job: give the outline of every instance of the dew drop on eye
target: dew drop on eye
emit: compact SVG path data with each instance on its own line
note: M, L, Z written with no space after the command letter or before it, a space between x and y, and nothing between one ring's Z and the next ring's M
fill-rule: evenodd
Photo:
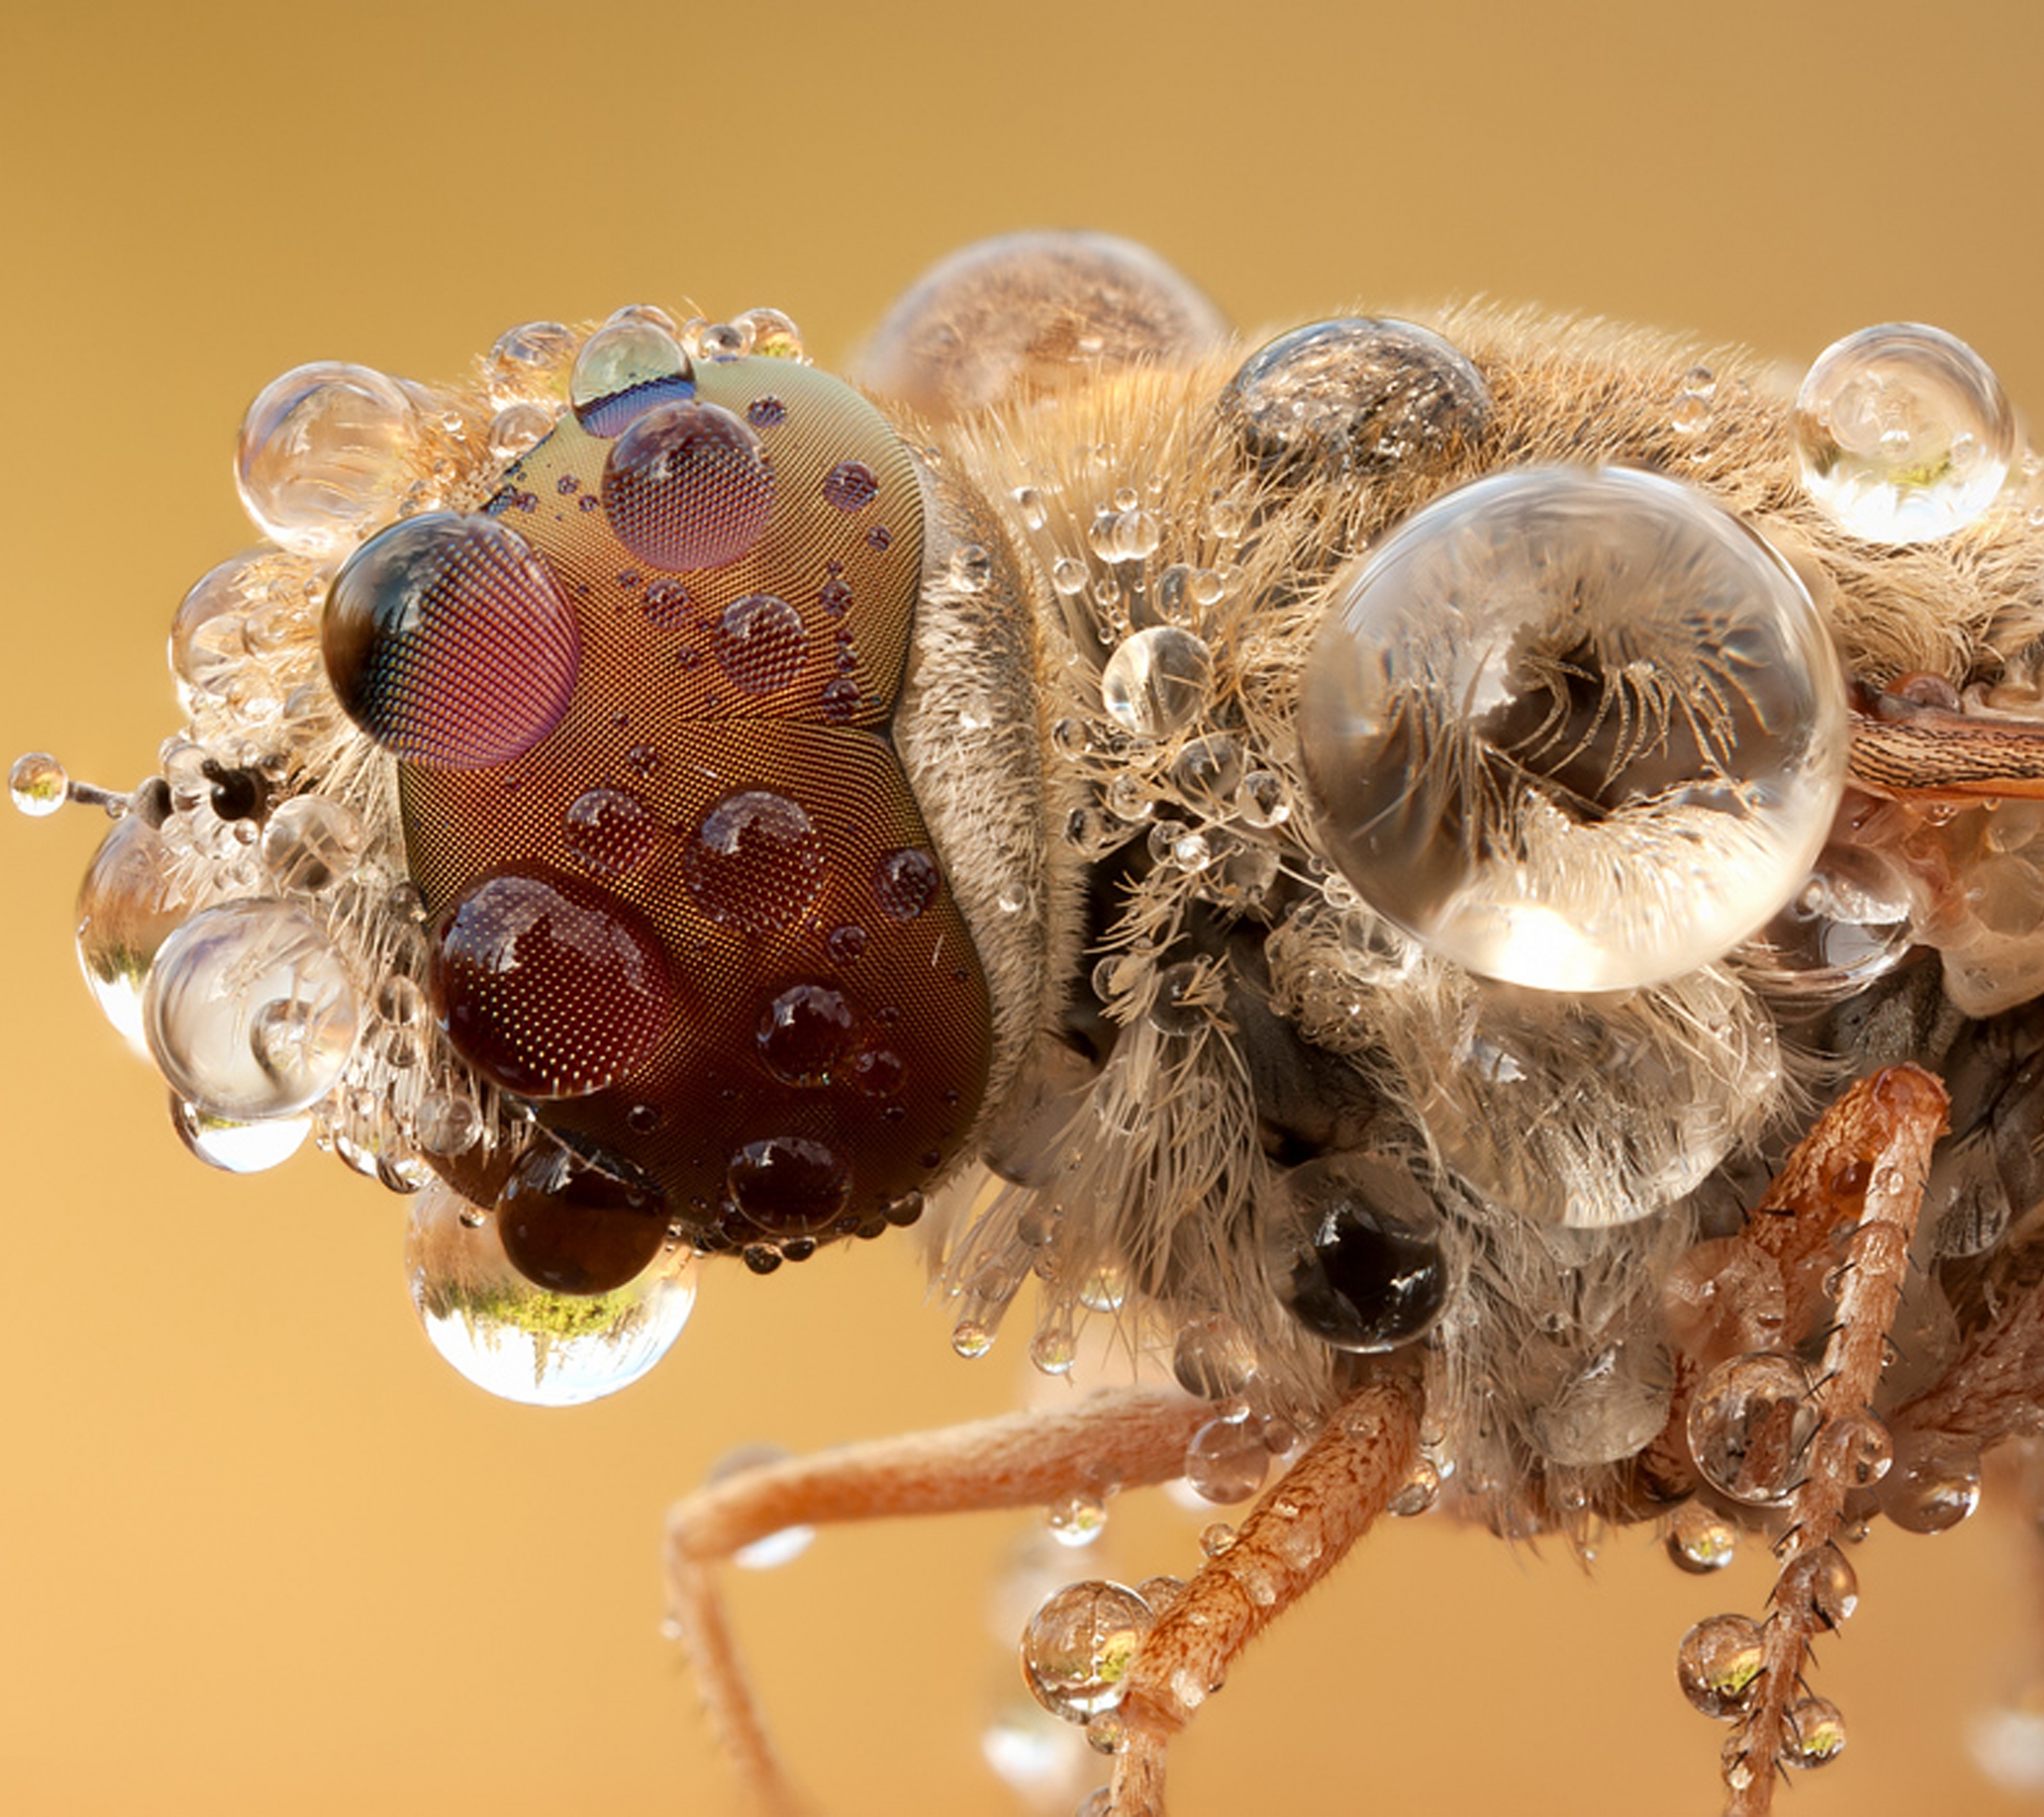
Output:
M1847 731L1842 686L1828 637L1801 583L1764 541L1694 490L1633 471L1539 467L1485 478L1438 500L1340 576L1302 678L1299 727L1319 834L1350 884L1374 908L1443 955L1478 975L1555 991L1616 990L1659 982L1716 961L1771 917L1802 883L1825 836L1842 789Z

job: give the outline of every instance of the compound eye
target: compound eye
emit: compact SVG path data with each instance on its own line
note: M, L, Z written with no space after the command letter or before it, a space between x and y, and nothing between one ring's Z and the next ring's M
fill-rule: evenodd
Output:
M1336 577L1331 609L1305 666L1300 713L1302 755L1327 851L1369 905L1444 956L1478 975L1550 990L1609 991L1658 983L1716 961L1765 923L1796 891L1823 842L1842 787L1847 727L1839 666L1813 605L1792 571L1759 537L1692 490L1638 471L1553 468L1509 472L1456 490L1416 515L1370 557Z

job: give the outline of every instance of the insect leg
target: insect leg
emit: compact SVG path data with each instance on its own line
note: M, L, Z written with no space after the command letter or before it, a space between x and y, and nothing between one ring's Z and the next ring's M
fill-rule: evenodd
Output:
M1113 1817L1162 1817L1165 1748L1205 1698L1224 1683L1229 1665L1258 1632L1319 1583L1387 1506L1410 1472L1419 1443L1420 1396L1411 1383L1396 1380L1366 1387L1344 1404L1296 1464L1256 1507L1227 1551L1204 1565L1146 1635L1131 1669L1120 1709L1126 1744L1116 1758L1110 1809Z
M1015 1414L946 1429L870 1442L744 1472L704 1488L670 1511L666 1537L666 1576L670 1617L691 1661L714 1731L752 1800L763 1811L785 1817L803 1808L777 1759L731 1635L716 1567L749 1544L791 1527L1044 1505L1078 1488L1135 1487L1168 1481L1182 1473L1188 1442L1212 1410L1176 1392L1143 1388L1101 1395L1065 1408Z

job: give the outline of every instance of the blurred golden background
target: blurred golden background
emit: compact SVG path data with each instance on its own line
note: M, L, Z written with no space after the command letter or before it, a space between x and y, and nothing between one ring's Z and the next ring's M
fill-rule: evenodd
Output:
M2037 86L2044 17L2032 4L1742 7L1035 4L667 8L610 4L198 4L9 8L0 35L10 98L0 116L10 523L0 747L55 749L79 775L127 787L175 724L162 638L185 586L249 540L228 472L241 407L275 374L316 357L450 375L514 321L597 316L630 301L787 309L830 363L924 265L959 243L1021 225L1091 225L1155 244L1247 328L1477 291L1746 339L1797 363L1867 322L1923 318L1965 336L2042 414ZM659 1626L656 1557L663 1506L735 1445L763 1439L801 1448L998 1409L1026 1385L1012 1341L974 1366L953 1358L906 1241L834 1254L765 1283L713 1269L690 1331L650 1381L607 1404L565 1414L493 1404L434 1358L414 1324L398 1261L405 1206L309 1151L276 1174L235 1180L188 1159L166 1124L161 1087L94 1013L69 953L71 893L103 824L82 812L0 824L10 1164L0 1500L0 1809L21 1817L732 1809L733 1796ZM1763 1600L1757 1562L1708 1582L1680 1577L1642 1535L1620 1538L1595 1576L1426 1520L1386 1530L1243 1665L1176 1757L1174 1811L1190 1817L1273 1806L1605 1814L1714 1808L1717 1730L1682 1705L1671 1660L1689 1622ZM792 1758L829 1813L1017 1809L979 1757L979 1736L1016 1675L986 1618L989 1578L1031 1522L988 1518L825 1537L794 1565L738 1585L738 1619ZM1858 1558L1864 1602L1816 1680L1851 1725L1848 1757L1794 1793L1795 1814L2019 1811L1966 1763L1969 1716L2023 1681L2022 1618L2039 1603L2021 1533L1987 1516L1941 1541L1880 1531ZM1190 1571L1198 1519L1150 1494L1116 1507L1111 1575Z

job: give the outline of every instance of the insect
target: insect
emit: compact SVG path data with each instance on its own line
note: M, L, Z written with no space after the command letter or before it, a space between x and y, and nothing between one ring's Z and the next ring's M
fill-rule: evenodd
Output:
M2039 1399L2038 682L2044 500L1992 371L1948 334L1889 324L1840 341L1788 398L1750 356L1605 327L1471 308L1423 322L1342 317L1243 344L1177 274L1120 241L1035 235L968 250L904 297L847 385L809 364L795 325L770 309L682 323L655 307L511 330L462 384L422 387L339 364L287 373L251 407L236 471L265 545L202 578L171 633L186 722L139 789L96 790L38 754L13 767L17 803L98 802L117 816L82 892L80 952L102 1006L150 1052L194 1151L233 1171L274 1166L310 1135L409 1200L413 1296L435 1346L494 1393L560 1404L616 1391L661 1360L704 1277L769 1276L831 1245L920 1226L955 1308L955 1348L981 1354L1033 1281L1035 1366L1066 1374L1093 1320L1163 1359L1176 1385L729 1478L680 1508L668 1535L671 1611L742 1777L769 1807L791 1798L736 1663L714 1574L728 1554L813 1519L1089 1500L1179 1476L1219 1504L1264 1494L1190 1581L1084 1581L1048 1599L1022 1642L1031 1688L1109 1763L1098 1811L1161 1809L1166 1750L1256 1631L1311 1588L1377 1517L1450 1508L1512 1537L1659 1520L1680 1562L1708 1571L1746 1533L1780 1560L1770 1606L1698 1623L1677 1654L1683 1691L1727 1730L1730 1808L1767 1809L1778 1777L1837 1757L1843 1719L1806 1681L1808 1647L1858 1600L1842 1538L1871 1519L1934 1531L1972 1511L1986 1450L2034 1428Z

